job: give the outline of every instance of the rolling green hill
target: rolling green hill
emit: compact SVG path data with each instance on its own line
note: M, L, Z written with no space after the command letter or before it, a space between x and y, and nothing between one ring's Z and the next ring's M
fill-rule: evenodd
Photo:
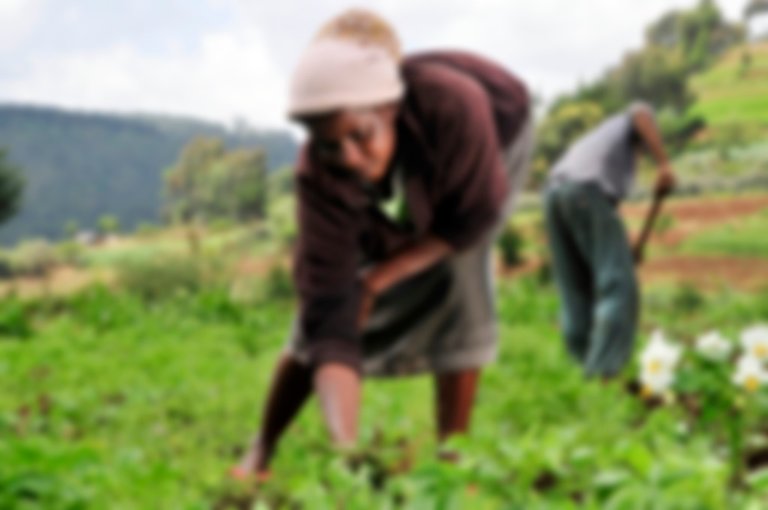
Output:
M725 126L737 123L750 128L768 129L768 42L763 41L732 49L715 65L692 80L691 85L697 97L695 112L704 116L708 125L716 130Z
M262 147L266 151L269 167L273 169L291 163L296 152L296 143L287 132L246 129L230 130L221 125L185 118L145 115L92 114L47 108L0 104L0 146L7 149L10 160L22 168L27 183L20 214L0 227L0 243L11 243L23 238L61 236L66 222L75 221L82 228L94 228L99 218L106 214L115 215L124 228L130 229L142 222L150 222L159 220L162 195L162 177L164 170L174 162L183 146L195 136L212 136L222 138L229 147Z

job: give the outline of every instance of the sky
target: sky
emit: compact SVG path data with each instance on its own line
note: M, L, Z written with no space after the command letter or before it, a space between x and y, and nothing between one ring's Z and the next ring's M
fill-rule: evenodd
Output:
M290 126L285 115L288 85L294 64L316 29L329 18L347 8L358 5L377 11L392 22L407 52L435 48L459 48L475 51L500 62L524 79L535 93L546 100L594 77L619 60L625 52L642 44L644 28L667 10L694 6L699 0L364 0L354 2L331 0L0 0L0 102L38 104L92 111L146 112L198 117L231 125L240 120L257 127L282 128ZM748 0L717 0L727 19L738 20Z

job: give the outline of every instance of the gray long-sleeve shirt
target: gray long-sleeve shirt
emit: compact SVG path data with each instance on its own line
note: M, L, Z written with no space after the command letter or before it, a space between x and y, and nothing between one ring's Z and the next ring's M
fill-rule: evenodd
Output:
M554 165L550 175L550 182L595 182L608 195L617 200L625 199L634 183L637 134L633 118L638 109L650 109L646 104L635 103L623 111L610 117L576 141Z

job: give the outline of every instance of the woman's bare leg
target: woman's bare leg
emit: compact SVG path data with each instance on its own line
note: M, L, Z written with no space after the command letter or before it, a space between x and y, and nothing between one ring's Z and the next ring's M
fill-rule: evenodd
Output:
M313 372L312 368L302 364L289 355L284 355L278 363L264 408L260 430L241 461L233 470L233 475L239 478L254 475L259 479L266 479L269 475L269 466L279 440L282 435L301 409L312 391L312 380Z
M468 433L476 390L480 372L478 368L462 371L442 373L435 375L436 416L438 441L442 442L454 435ZM446 452L440 455L448 460L454 460L456 456Z

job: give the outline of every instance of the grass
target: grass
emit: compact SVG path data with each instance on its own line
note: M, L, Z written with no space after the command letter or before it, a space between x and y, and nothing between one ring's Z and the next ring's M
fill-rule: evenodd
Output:
M135 299L96 292L68 306L69 310L47 321L34 338L22 343L8 338L0 345L3 355L0 364L3 393L0 398L3 421L0 455L5 461L0 468L0 493L7 496L9 489L24 492L23 479L38 479L45 489L26 491L51 493L50 508L68 508L66 498L93 500L91 508L188 508L193 501L205 501L207 491L214 490L232 457L231 449L243 442L245 430L255 425L258 399L267 377L266 359L274 359L287 326L286 304L260 307L259 314L241 315L209 311L216 307L192 298L184 305L145 307Z
M130 261L144 261L161 256L185 255L190 253L192 249L191 228L179 227L156 232L151 235L120 238L117 242L109 243L86 250L84 256L84 264L96 267L113 267ZM280 250L276 235L268 233L265 224L253 223L245 225L203 228L198 230L200 249L206 252L237 251L239 253L247 253L253 256L263 256L273 254Z
M33 330L27 337L3 336L0 346L0 490L0 507L11 509L193 509L237 507L245 492L227 482L224 475L258 422L260 408L275 359L279 353L291 319L291 302L264 302L259 306L237 306L215 292L182 296L148 305L129 295L94 289L75 297L27 305L25 316ZM363 471L350 471L328 448L315 405L310 405L285 439L275 466L276 479L261 496L270 507L336 508L728 508L753 496L729 494L726 489L727 469L708 436L681 434L673 408L649 412L618 388L585 381L565 356L556 327L557 301L553 290L526 279L500 287L501 352L499 361L484 372L471 438L455 442L465 456L457 467L434 462L431 381L426 377L366 383L361 442L376 453ZM736 295L705 299L699 308L687 309L682 324L675 294L663 291L649 295L644 332L658 324L685 335L713 325L736 324L768 313L768 298ZM370 477L377 472L387 481L378 489L371 488ZM408 474L395 467L405 462L412 466Z
M764 128L768 125L768 43L762 42L731 50L713 67L692 80L692 86L697 98L695 112L703 115L710 126L721 126L737 122L744 125L751 124L758 125ZM742 71L742 56L746 50L751 54L751 63L747 70Z
M228 481L225 475L256 428L268 383L294 314L290 299L266 299L283 293L262 293L240 303L225 286L170 293L147 302L123 291L94 287L80 293L22 302L10 297L0 301L0 497L2 510L187 509L303 508L510 509L610 508L697 509L763 508L764 498L756 482L737 492L728 488L729 468L719 439L704 431L686 430L679 409L666 406L652 411L618 386L585 380L566 355L557 328L558 300L553 287L537 284L534 275L501 283L499 290L500 359L484 371L470 437L453 441L463 458L456 466L435 462L432 380L428 377L366 382L362 415L360 467L353 469L331 450L314 401L287 434L275 463L275 479L260 493L258 506L251 505L249 491ZM743 326L768 318L768 294L745 294L730 289L706 294L693 287L668 286L645 289L641 339L658 326L687 344L703 331L716 328L733 338ZM765 234L768 212L700 231L683 243L683 253L768 256ZM184 238L160 233L145 242L127 242L102 258L98 267L149 257L164 250L186 252ZM229 246L247 247L252 256L268 251L272 238L263 245L250 245L251 230L215 232L206 238L205 251L226 252ZM512 223L527 235L526 257L541 254L540 211L528 210L516 215Z
M740 257L764 258L768 257L768 217L768 211L764 211L748 217L730 221L693 236L685 241L681 251L687 254L697 255L701 254Z

